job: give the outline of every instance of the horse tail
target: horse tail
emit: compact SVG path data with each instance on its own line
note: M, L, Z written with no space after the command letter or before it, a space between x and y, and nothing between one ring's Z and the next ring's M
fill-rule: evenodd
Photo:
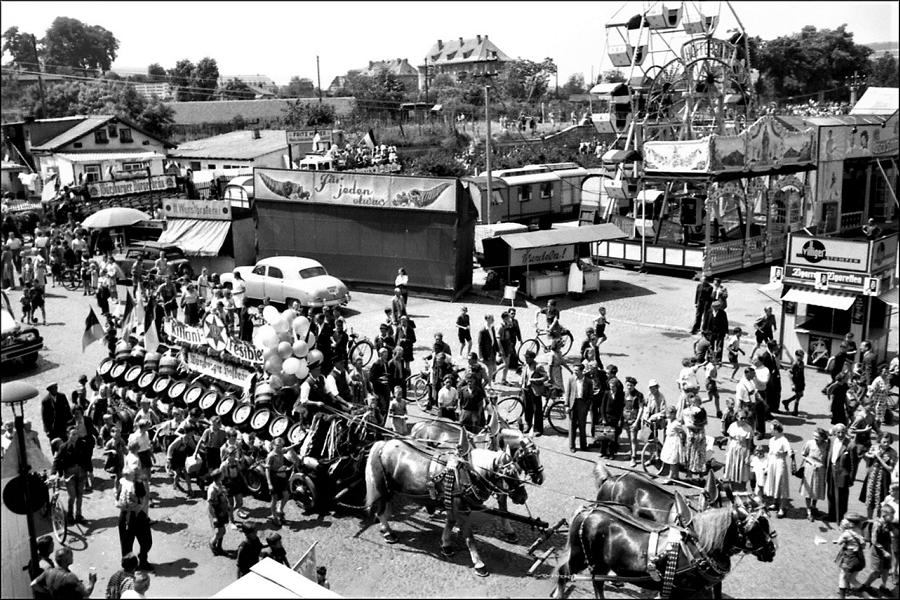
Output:
M597 460L594 466L593 470L593 474L596 487L599 489L606 480L610 477L610 473L602 460Z
M365 470L366 492L366 507L372 516L378 516L383 512L385 503L389 494L385 478L384 468L382 462L381 454L386 442L384 441L377 441L373 445L369 453Z

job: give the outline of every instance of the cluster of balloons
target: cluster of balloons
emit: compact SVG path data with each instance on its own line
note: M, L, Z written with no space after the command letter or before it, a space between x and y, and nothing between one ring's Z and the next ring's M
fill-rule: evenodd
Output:
M295 385L309 375L307 356L315 342L315 336L310 330L309 318L297 314L290 308L280 312L273 306L267 305L261 313L266 324L258 328L254 334L254 346L263 349L264 370L270 375L268 381L274 392L285 386Z

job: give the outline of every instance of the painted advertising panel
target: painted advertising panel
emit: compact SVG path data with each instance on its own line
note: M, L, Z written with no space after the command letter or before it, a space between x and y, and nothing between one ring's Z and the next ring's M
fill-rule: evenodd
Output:
M898 131L900 127L900 118L895 113L887 122L883 128L880 124L867 125L863 124L848 124L820 128L820 161L830 161L854 158L866 158L880 156L896 156L900 150L900 135Z
M685 173L707 172L709 165L709 138L699 140L674 142L664 141L653 141L647 142L643 145L644 161L644 171L676 172Z
M91 198L100 198L131 194L142 193L153 191L169 189L176 187L175 177L172 175L160 175L149 178L139 178L130 180L114 181L106 181L87 184L88 192Z
M882 269L894 267L897 261L898 241L898 237L895 233L894 235L872 242L872 250L870 259L871 263L870 271L874 273Z
M869 243L820 237L792 234L790 240L787 259L787 264L814 268L822 270L839 270L866 273L869 269Z
M321 172L269 169L254 169L255 196L257 200L263 200L376 208L410 209L443 212L456 212L456 179L448 179L404 177L344 172Z

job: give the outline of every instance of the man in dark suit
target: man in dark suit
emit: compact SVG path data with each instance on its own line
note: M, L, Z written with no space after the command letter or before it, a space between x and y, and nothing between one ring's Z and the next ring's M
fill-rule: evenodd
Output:
M839 523L847 510L849 490L853 482L851 477L852 469L852 458L849 443L846 432L846 426L842 424L835 424L832 429L832 437L825 457L826 465L826 482L828 501L828 514L826 520L832 522Z
M712 300L713 288L708 282L706 276L700 276L700 283L696 286L695 297L695 320L691 330L691 334L696 334L700 330L704 314L709 310Z
M494 317L489 314L485 316L485 326L479 331L478 338L478 351L480 360L487 367L489 381L493 381L493 378L496 371L496 358L499 351L499 345L494 327Z
M581 362L573 364L573 374L567 378L565 388L567 411L570 415L569 444L570 452L576 452L575 443L577 434L579 444L580 451L587 451L586 421L587 415L590 408L591 397L593 397L592 380L584 375L584 366Z
M41 404L41 413L44 430L49 440L58 438L64 441L68 438L67 433L67 427L72 418L72 412L68 401L65 395L58 392L58 387L57 383L53 383L46 387L46 394L42 397Z
M725 337L728 333L728 318L721 301L713 301L711 305L711 309L706 313L702 327L705 330L709 331L709 339L712 346L712 356L717 361L721 361L722 357Z
M324 313L316 313L315 321L316 325L316 349L323 353L322 373L326 375L330 372L332 365L334 352L332 343L333 329L326 319Z
M534 351L528 350L525 354L525 364L523 369L521 382L524 404L524 426L523 433L528 433L533 430L535 436L541 436L543 432L543 399L547 393L547 385L548 376L544 367L535 361L536 355Z
M370 368L369 377L374 393L379 399L379 405L388 406L390 395L388 367L389 355L387 348L383 347L378 351L378 357Z
M870 386L878 375L877 365L878 361L877 357L872 348L871 342L866 340L861 343L862 358L861 359L863 380L866 386Z

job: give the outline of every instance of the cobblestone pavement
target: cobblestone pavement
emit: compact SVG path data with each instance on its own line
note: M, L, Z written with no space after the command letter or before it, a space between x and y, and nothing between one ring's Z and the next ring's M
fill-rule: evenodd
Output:
M548 597L551 582L526 575L532 559L524 551L539 533L515 524L521 542L512 545L500 539L495 521L483 516L475 516L478 544L491 576L483 579L475 576L464 550L447 560L439 556L440 523L414 507L398 510L393 522L401 543L385 545L376 526L364 526L356 516L305 516L291 503L287 509L288 523L281 531L290 558L295 561L311 542L318 540L318 562L328 566L332 590L347 596L525 596ZM669 399L676 395L674 382L683 356L691 355L694 281L687 278L615 269L601 271L601 292L588 294L579 301L561 299L562 321L579 339L601 305L607 307L609 341L601 347L603 362L618 364L621 374L635 376L644 392L648 378L657 378ZM794 505L784 520L772 519L780 544L775 562L763 565L751 557L733 561L733 571L724 584L724 594L733 597L835 597L837 575L833 526L806 521L795 479L791 479ZM153 488L159 492L159 505L152 509L154 545L149 557L158 566L149 592L154 596L204 597L216 592L236 578L233 559L211 556L205 544L210 534L204 499L185 499L156 473ZM69 394L81 373L91 373L106 353L100 342L81 352L81 335L89 301L80 294L49 287L47 304L49 324L41 329L47 344L35 370L21 374L3 373L2 380L22 379L42 389L54 380ZM547 478L542 488L529 487L528 511L550 523L569 516L594 493L589 463L570 457L563 437L547 435L538 439ZM118 568L119 552L112 490L106 474L98 467L97 490L87 496L83 511L90 525L75 527L71 543L75 551L74 571L85 577L89 566L98 567L98 590L105 589L106 578ZM454 322L460 304L412 294L409 311L417 323L418 355L425 356L435 332L442 331L457 353ZM778 303L757 290L769 276L767 267L724 281L730 292L728 312L731 324L748 328L765 305ZM827 400L818 392L824 385L824 375L809 372L808 395L801 403L801 416L782 418L796 452L818 424L828 426ZM374 336L390 298L382 294L355 292L348 313L349 324L358 332ZM465 297L475 330L487 312L499 315L498 299L471 294ZM535 304L516 302L525 337L532 335ZM252 499L247 503L252 519L266 530L267 505ZM606 588L610 597L649 597L653 594L628 586L620 589ZM39 402L35 399L26 406L26 415L40 431ZM224 547L235 550L242 536L229 528ZM723 398L734 391L726 373L719 377ZM573 591L574 598L591 596L589 585L581 583ZM719 420L710 418L710 433L720 433ZM858 482L851 492L851 508L857 506ZM556 535L551 542L562 548L564 536ZM627 466L623 453L611 464ZM11 302L18 308L19 292L11 292ZM593 460L596 455L590 451L576 456ZM896 326L889 347L896 347ZM549 565L538 571L548 575Z

